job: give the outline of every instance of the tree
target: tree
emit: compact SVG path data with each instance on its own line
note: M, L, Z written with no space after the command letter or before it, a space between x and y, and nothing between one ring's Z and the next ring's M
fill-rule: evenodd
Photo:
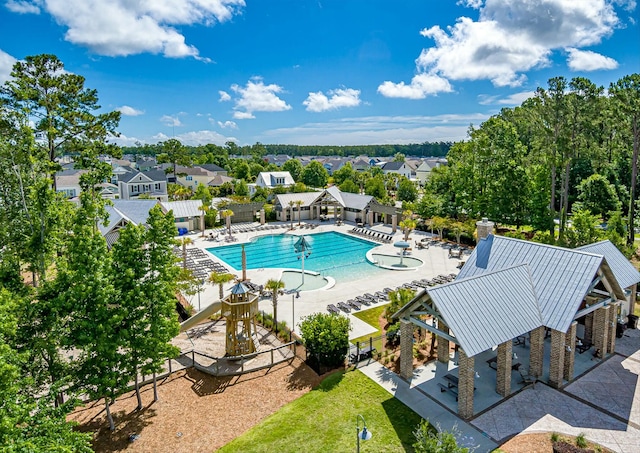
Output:
M301 200L296 200L294 203L296 204L296 208L298 213L298 224L300 227L301 221L301 206L304 202Z
M355 171L352 166L350 162L346 162L342 167L337 170L333 172L333 176L335 184L340 186L347 181L351 181L352 183L355 176Z
M441 240L442 238L443 240L443 233L445 229L449 227L450 221L450 219L442 217L436 216L432 218L432 228L436 229Z
M405 201L412 202L416 200L418 195L418 192L413 182L406 178L401 178L398 185L397 199L401 201Z
M348 179L338 186L341 192L355 193L355 194L359 193L360 190L358 185L352 180Z
M599 221L598 217L591 214L588 210L578 209L579 210L574 210L572 224L571 228L567 230L566 234L561 243L565 243L568 246L573 248L593 243L599 241L603 235L602 231L598 229Z
M382 201L386 199L388 195L382 176L376 176L368 179L365 184L365 194L372 196L378 200L378 201Z
M265 289L271 291L272 295L273 316L275 328L277 334L277 307L279 291L285 287L285 283L281 280L269 279L265 285Z
M579 194L578 198L582 203L582 208L588 210L593 214L601 217L606 220L610 211L618 211L621 206L614 185L608 182L604 176L597 174L593 174L578 185Z
M305 166L302 172L302 181L305 185L313 187L325 187L328 181L329 176L327 171L324 167L320 162L314 160Z
M157 163L167 163L171 164L174 177L174 182L176 182L178 177L177 170L177 165L186 166L190 166L192 162L189 150L178 140L173 138L158 144L162 152L157 155Z
M50 166L49 173L54 173L59 166L54 163L62 148L68 152L120 154L116 146L104 146L106 139L117 134L116 130L121 116L120 112L116 111L95 115L91 112L99 110L97 91L84 88L85 77L64 71L64 65L55 55L42 54L34 56L28 56L22 61L16 62L11 73L12 78L0 89L0 103L5 103L15 112L19 112L25 116L23 125L32 128L34 135L42 134L45 138ZM55 191L55 177L52 182Z
M407 241L409 240L409 236L416 227L417 223L413 217L413 212L409 210L403 212L403 219L399 223L399 225L402 229L404 233L404 240Z
M621 119L631 135L632 141L631 173L630 190L630 197L628 221L629 229L628 244L633 244L635 237L635 210L636 190L638 170L638 156L640 149L640 74L635 73L622 78L615 83L610 85L609 90L609 94L613 97L615 108L617 118Z
M156 204L149 212L147 222L148 228L145 233L144 239L146 255L147 273L143 281L142 290L144 309L146 313L144 333L143 354L144 360L141 365L141 371L145 374L153 373L154 401L158 400L156 380L156 373L160 371L165 360L177 356L180 350L171 344L170 340L179 333L179 324L175 309L177 285L180 271L175 262L175 257L172 251L175 244L174 238L177 233L174 218L171 212L164 214L160 206Z
M227 225L229 236L233 235L232 234L231 229L231 218L234 214L233 210L228 209L224 209L219 212L219 213L222 219L224 219Z
M294 181L298 182L302 176L303 168L302 163L297 159L293 158L286 161L282 166L282 171L288 171L294 180Z
M339 366L343 364L349 347L349 338L350 322L348 318L334 314L316 313L302 318L300 329L304 344L310 356L316 359L318 365L335 366Z
M219 292L220 300L224 299L224 290L223 285L235 279L235 275L228 273L222 273L212 272L209 277L208 280L210 283L219 285Z
M245 197L249 195L249 189L247 183L243 180L237 180L234 185L234 194L240 197Z

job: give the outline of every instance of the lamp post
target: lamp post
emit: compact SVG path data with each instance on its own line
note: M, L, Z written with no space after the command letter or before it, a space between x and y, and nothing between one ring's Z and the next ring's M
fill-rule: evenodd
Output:
M295 329L295 294L296 293L292 292L292 324L291 331L293 332Z
M370 440L372 436L371 432L367 428L365 419L362 415L358 414L356 418L356 422L357 444L357 452L360 453L360 440ZM360 429L359 422L361 418L363 427L361 431Z
M306 239L305 236L301 236L294 245L294 251L301 254L301 264L302 262L301 269L302 274L301 277L301 286L305 285L304 284L304 266L305 254L307 258L311 253L311 247L309 243Z
M202 289L203 283L204 285L204 280L200 279L199 281L198 279L198 311L201 311L201 303L200 294Z

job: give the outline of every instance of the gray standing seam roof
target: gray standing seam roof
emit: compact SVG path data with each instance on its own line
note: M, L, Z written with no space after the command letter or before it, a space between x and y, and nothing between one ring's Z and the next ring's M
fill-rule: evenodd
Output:
M555 330L565 332L570 325L597 272L604 260L603 256L590 253L499 236L491 235L480 242L459 273L458 279L463 279L520 264L528 264L541 312L544 325Z
M444 320L458 340L465 353L470 357L539 327L543 324L529 268L526 264L517 266L465 279L459 280L427 289L427 293L432 299Z
M613 243L608 240L606 240L576 248L579 250L604 256L621 288L628 288L640 282L640 274L627 258L623 255Z

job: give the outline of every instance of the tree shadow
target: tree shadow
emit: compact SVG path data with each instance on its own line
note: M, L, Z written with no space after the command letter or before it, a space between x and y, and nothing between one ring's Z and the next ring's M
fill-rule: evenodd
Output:
M316 374L310 367L303 363L299 363L296 367L293 363L294 368L293 372L288 376L287 385L287 390L300 390L317 387L321 381L321 377Z
M145 427L153 423L152 419L157 415L156 409L152 407L153 402L138 411L127 412L123 410L112 413L115 426L115 431L110 431L104 409L93 417L90 421L78 426L76 429L81 432L88 432L94 434L93 441L93 448L96 453L119 451L126 450L128 445L133 441L141 434Z
M216 394L224 392L227 387L234 384L238 380L239 376L212 376L202 372L194 368L188 368L186 371L185 377L192 382L192 390L200 397Z

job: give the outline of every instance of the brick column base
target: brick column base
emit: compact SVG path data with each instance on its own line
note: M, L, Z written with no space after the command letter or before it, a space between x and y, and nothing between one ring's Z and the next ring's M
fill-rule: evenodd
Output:
M549 381L549 385L555 388L561 387L563 383L564 362L565 354L565 333L552 329L551 332L551 351L550 358Z
M449 355L449 341L441 336L437 336L437 358L439 362L444 363L448 363L450 358ZM449 333L449 328L443 323L440 320L438 328L444 332Z
M511 392L511 378L512 352L513 344L511 340L510 340L499 345L497 349L497 368L496 391L499 394L504 397L508 396Z
M574 372L575 346L576 342L576 335L577 323L578 322L574 321L568 330L565 335L565 353L563 371L563 376L564 380L569 381L573 380Z
M473 415L474 381L475 377L474 362L474 358L469 358L461 348L458 350L459 356L458 381L458 414L464 419L470 419Z
M616 327L618 314L619 312L620 302L616 302L611 304L610 303L609 320L609 327L607 347L607 352L611 354L615 352L616 334Z
M608 345L609 319L609 314L610 306L604 306L594 311L593 326L594 345L596 350L596 357L603 358L606 354Z
M413 325L409 320L400 319L401 326L400 329L401 336L400 343L400 376L406 379L411 379L413 375Z
M538 377L542 376L543 370L544 343L545 335L545 326L538 327L530 332L530 351L529 374Z
M594 342L593 335L593 328L594 312L591 312L585 316L584 334L584 338L583 340L587 343L592 343Z

